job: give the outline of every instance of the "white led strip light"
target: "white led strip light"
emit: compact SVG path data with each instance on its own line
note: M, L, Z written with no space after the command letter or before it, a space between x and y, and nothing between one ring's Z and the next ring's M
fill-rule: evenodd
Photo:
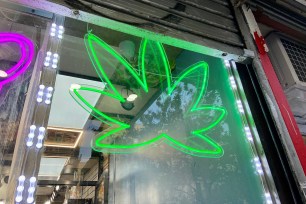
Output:
M34 201L34 193L36 189L36 177L31 177L30 180L30 184L28 190L28 194L27 203L33 203Z
M25 179L26 179L24 175L20 175L22 176L19 176L18 180L18 184L17 191L15 199L16 202L21 202L23 199L22 195L23 193L24 187L24 183Z
M237 87L235 80L233 76L230 76L229 80L230 79L231 88L232 87L234 89L238 88Z
M44 100L43 99L45 95L45 104L49 105L51 103L51 99L53 95L53 89L54 91L53 87L48 87L45 92L45 87L44 85L40 85L39 87L39 91L38 92L36 101L39 103L40 103Z
M18 179L18 185L16 190L15 199L16 203L24 202L23 199L24 194L28 194L27 195L26 203L35 203L35 193L36 189L37 179L34 175L35 175L36 169L35 169L32 176L29 180L29 182L24 182L27 180L25 175L22 174ZM34 125L30 125L29 132L26 138L26 145L29 151L33 151L32 147L34 143L36 143L35 147L38 149L35 150L36 154L36 160L38 157L38 153L43 146L44 136L45 138L46 127L40 127L38 128ZM37 95L36 100L39 104L43 102L48 105L51 104L51 100L53 95L54 88L50 86L46 88L42 83L39 87ZM63 25L56 25L56 23L52 23L50 33L50 35L52 38L51 42L53 42L58 45L52 46L50 48L56 48L57 51L60 43L64 33L64 29ZM55 50L53 54L51 51L47 51L46 54L43 65L46 68L50 68L54 69L58 68L59 55ZM24 193L25 185L29 184L28 189ZM38 134L36 138L34 137ZM54 194L53 198L56 196Z
M263 174L263 170L261 164L261 163L258 157L255 157L254 160L255 166L258 173L258 174L262 175Z
M267 204L273 204L273 203L270 192L268 191L267 190L267 186L264 174L265 173L262 166L262 162L258 156L255 155L258 155L256 148L254 150L254 141L253 134L250 127L253 127L252 130L256 133L256 129L257 128L249 125L254 123L252 116L248 116L245 112L250 113L250 111L247 102L245 101L244 100L246 100L244 93L243 88L238 88L237 83L240 87L242 86L240 81L239 76L238 76L235 81L235 78L233 74L238 75L236 69L235 63L231 63L233 64L233 69L231 64L228 60L224 60L224 64L227 69L228 67L229 79L229 83L235 95L237 107L239 112L240 112L244 125L244 131L247 139L252 148L253 154L254 152L254 158L251 160L254 165L256 173L259 175L264 185L265 190L264 195ZM243 106L242 100L243 100L244 105ZM277 196L276 199L278 199Z
M51 30L50 35L51 37L55 37L55 35L58 39L62 39L63 38L64 28L62 25L58 26L54 23L51 25Z
M50 67L50 64L52 68L55 69L58 67L59 57L60 56L56 53L51 54L53 53L49 51L46 54L45 60L44 62L44 66L46 67Z
M244 110L241 100L237 100L236 102L238 107L238 109L240 113L244 113Z
M47 90L45 102L45 104L50 104L51 103L51 99L53 94L53 87L48 87Z
M40 127L39 129L39 133L37 137L37 141L36 148L38 148L38 149L42 148L43 144L43 140L45 135L45 128L44 127Z
M36 101L39 103L41 103L43 100L44 91L45 87L42 83L39 87L39 91L38 92Z
M30 131L28 135L26 145L27 147L31 147L33 144L33 139L35 135L36 126L35 125L31 125L30 127Z

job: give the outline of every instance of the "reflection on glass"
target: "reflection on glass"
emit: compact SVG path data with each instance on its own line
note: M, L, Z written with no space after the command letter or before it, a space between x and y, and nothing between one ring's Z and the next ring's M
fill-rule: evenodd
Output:
M208 66L206 62L200 61L187 68L174 79L171 79L169 62L162 44L144 39L141 42L138 60L138 71L119 54L102 40L92 34L85 35L85 42L88 42L87 48L89 51L89 55L98 74L102 81L105 81L107 89L100 89L73 84L71 91L72 95L78 103L82 103L92 111L92 115L101 121L109 125L113 130L99 134L93 144L95 149L106 153L110 152L115 153L122 152L127 153L136 149L164 141L175 148L189 154L204 157L219 157L223 155L223 148L213 140L203 134L215 126L224 118L226 110L223 107L205 106L199 104L205 94L208 78ZM145 118L150 113L157 116L151 122L151 129L135 129L135 126L141 127L143 122L141 120L137 120L134 126L120 121L110 117L92 106L78 91L83 91L99 93L106 97L110 97L123 103L133 95L124 98L111 82L109 78L105 73L104 68L112 66L107 59L102 60L107 63L104 67L98 59L97 54L94 49L93 42L95 42L105 50L125 68L123 71L131 78L130 82L136 81L134 85L130 83L126 85L139 92L138 88L142 88L145 94L151 90L148 86L146 72L165 79L166 83L166 93L161 94L157 101L153 106L148 108L144 114ZM206 125L201 124L193 129L189 127L189 131L185 128L181 129L176 127L184 127L185 124L196 124L197 116L210 111L215 112L216 120ZM151 54L154 54L152 66L146 66L146 61ZM166 115L162 115L158 117L158 111L154 109L159 106L159 109L165 109ZM186 91L194 92L184 96L182 88ZM112 67L116 73L121 70ZM116 138L116 144L113 144L114 138ZM124 135L121 139L117 135ZM170 123L175 121L175 125ZM139 95L133 94L137 97ZM126 132L130 129L129 133Z
M226 68L222 60L154 41L101 27L93 26L88 34L87 24L66 18L65 29L61 50L58 51L60 58L48 125L48 136L46 140L44 158L68 159L65 164L54 167L60 174L53 175L54 179L47 182L54 184L47 197L59 201L94 199L100 203L133 204L138 203L155 204L242 203L264 203L264 189L253 162L253 154L244 132L244 128ZM46 193L38 194L37 198L45 199ZM94 187L88 185L91 181L95 182ZM45 186L40 183L42 191ZM56 190L58 183L60 188Z

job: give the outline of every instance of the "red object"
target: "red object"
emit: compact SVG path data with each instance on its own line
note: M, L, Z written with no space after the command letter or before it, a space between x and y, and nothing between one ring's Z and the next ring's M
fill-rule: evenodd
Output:
M265 48L264 46L266 45L265 41L263 37L264 36L259 36L257 31L254 32L254 36L257 46L258 50L260 54L264 54L266 53Z
M277 103L280 109L283 118L294 146L303 169L304 171L305 176L306 174L306 146L304 142L301 134L295 120L287 100L280 83L274 70L272 64L268 55L266 52L262 52L262 44L261 40L256 39L258 40L255 40L259 51L259 56L265 73L269 83L271 87ZM256 33L254 33L254 36L256 36Z

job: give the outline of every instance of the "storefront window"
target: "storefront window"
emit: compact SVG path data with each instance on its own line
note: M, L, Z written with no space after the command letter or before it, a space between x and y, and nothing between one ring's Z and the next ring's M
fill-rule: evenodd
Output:
M28 154L39 161L16 176L16 186L20 185L20 175L25 173L25 190L35 185L36 203L46 203L50 202L71 203L81 202L125 204L146 203L158 204L215 203L272 203L265 179L266 170L262 166L261 158L254 147L257 133L250 114L232 62L209 55L205 47L164 36L116 22L106 20L105 26L90 23L58 15L49 21L45 38L45 47L42 51L41 60L38 64L41 68L41 74L36 78L37 82L33 92L33 105L36 109L28 120L26 133L19 145L34 153ZM22 191L17 187L15 193L16 199L31 199L29 190ZM31 53L29 47L26 53Z
M185 49L159 42L146 36L140 37L106 28L92 25L66 18L65 25L65 33L60 51L60 60L48 126L48 135L58 128L65 136L51 142L49 136L45 143L47 147L53 145L58 141L58 146L68 145L68 137L71 141L70 146L86 147L102 153L106 157L110 156L108 173L109 177L108 203L264 203L265 193L261 178L262 170L256 169L256 159L250 145L251 136L246 135L245 125L241 116L244 112L241 101L235 97L233 89L237 88L223 60L205 55ZM71 137L66 136L69 131Z

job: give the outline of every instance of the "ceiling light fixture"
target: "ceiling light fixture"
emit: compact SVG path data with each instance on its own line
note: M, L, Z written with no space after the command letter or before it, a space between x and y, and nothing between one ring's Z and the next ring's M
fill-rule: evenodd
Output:
M70 132L78 132L79 134L74 144L68 145L70 144L60 143L55 143L57 144L52 143L47 140L46 142L45 140L44 146L51 147L69 148L76 148L80 140L83 133L83 131L82 130L67 128L48 127L46 128L49 130L56 130Z
M134 93L130 94L127 98L127 101L131 102L135 101L135 100L138 96Z
M120 102L122 107L123 108L128 111L132 110L135 107L134 102L138 96L128 87L124 88L122 88L121 93L122 96L125 97L126 101L124 102ZM126 90L126 94L122 94L123 89L124 90Z

